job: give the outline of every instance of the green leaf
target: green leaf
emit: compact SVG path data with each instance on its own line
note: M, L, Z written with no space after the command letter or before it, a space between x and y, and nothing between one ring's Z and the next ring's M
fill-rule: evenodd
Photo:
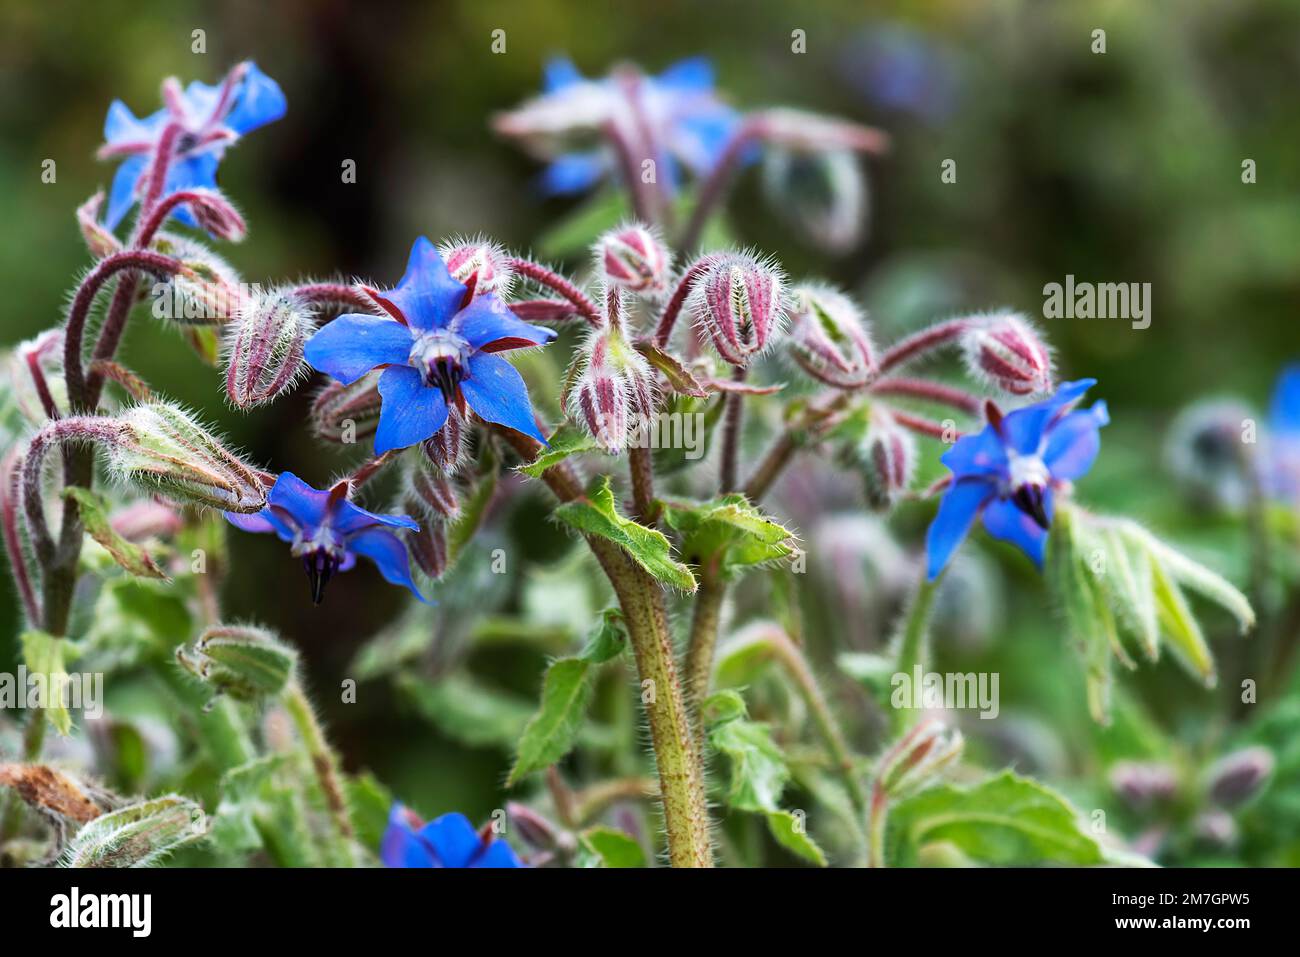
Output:
M580 849L577 861L581 867L638 868L647 866L643 848L635 839L623 831L608 826L596 826L583 831L579 836Z
M1025 866L1042 864L1095 865L1106 861L1099 843L1088 833L1077 810L1056 792L1033 780L1006 771L968 789L945 785L929 789L896 804L888 815L886 860L892 867L916 866L921 847L936 842L948 842L976 861L996 865Z
M528 702L517 696L488 688L466 674L450 674L433 682L403 673L398 679L398 686L415 705L419 712L450 737L459 742L473 747L496 746L513 749L531 718L532 709Z
M722 691L710 696L703 704L710 744L729 759L731 773L727 799L729 805L738 810L765 813L779 811L779 800L790 775L784 756L773 740L768 725L747 720L744 701L736 691Z
M827 859L825 854L806 832L804 818L788 811L767 812L766 817L769 829L775 840L784 847L803 859L822 867L827 866Z
M67 697L64 693L69 677L65 667L65 656L70 647L67 639L59 638L37 629L21 634L23 660L30 680L41 675L43 687L42 709L53 727L62 736L68 736L71 730L71 717L66 706Z
M1213 658L1203 634L1182 593L1162 562L1151 556L1151 566L1158 619L1171 647L1181 661L1204 681L1207 686L1213 686L1217 680Z
M664 501L664 521L683 536L683 554L700 557L702 563L717 560L725 573L733 573L741 568L765 564L793 555L793 533L779 524L767 518L741 494L730 494L704 502Z
M628 647L628 638L621 610L617 608L607 608L601 614L580 654L581 658L593 664L603 664L615 658Z
M559 506L554 513L556 519L581 533L603 538L618 545L649 574L661 582L692 594L698 586L690 569L674 560L670 543L663 534L626 518L618 513L610 483L610 476L601 476L586 498Z
M1249 600L1223 577L1184 555L1132 523L1130 534L1144 543L1154 557L1177 583L1218 604L1236 618L1243 634L1254 626L1256 617Z
M136 576L167 580L168 576L162 571L144 549L120 536L112 527L107 515L107 505L102 497L90 490L79 486L69 486L63 490L63 498L77 503L82 522L92 539L105 549L117 564L129 573Z
M699 398L707 398L709 393L682 362L674 356L649 341L643 340L634 343L634 347L646 360L663 374L674 392Z
M570 422L565 422L550 437L548 446L542 448L537 457L531 462L517 467L517 471L539 480L546 470L574 455L598 450L599 446L595 439L585 430Z
M507 780L507 786L512 786L524 775L546 767L561 759L571 748L591 697L592 686L588 678L589 662L579 658L563 658L551 664L545 675L540 709L529 721L520 740L517 760Z

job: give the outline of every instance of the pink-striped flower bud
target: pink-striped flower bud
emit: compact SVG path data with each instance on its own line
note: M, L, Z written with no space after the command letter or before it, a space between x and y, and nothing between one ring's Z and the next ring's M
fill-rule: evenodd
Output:
M914 472L916 457L915 441L912 435L898 424L886 409L875 404L868 414L869 418L865 433L854 445L850 454L863 477L864 492L868 506L875 511L889 511L910 486Z
M571 417L582 424L606 452L617 455L625 448L630 429L654 410L654 375L649 363L629 345L617 328L609 326L592 334L579 359L581 368L569 391L568 401Z
M328 441L344 444L350 444L369 438L377 431L382 402L378 389L379 371L373 371L347 386L337 382L328 383L317 395L312 405L310 418L312 429L316 436Z
M79 227L88 249L94 258L102 258L122 250L122 244L112 232L102 225L100 218L100 211L105 198L105 193L101 190L76 209L76 215Z
M414 504L416 511L433 522L454 520L460 515L460 502L453 479L422 457L418 457L407 475L408 494L407 499L408 505Z
M238 408L247 409L266 403L291 388L304 372L303 351L306 340L315 328L309 309L302 301L287 292L273 291L255 295L245 302L230 330L226 343L226 392L231 402Z
M819 381L842 389L857 389L866 385L876 370L876 358L863 313L850 297L828 285L808 283L793 289L788 340L792 357L802 370Z
M480 238L473 240L455 240L441 245L440 253L452 277L469 288L471 298L492 292L502 296L507 294L513 281L513 271L510 267L509 258L499 246Z
M785 318L785 289L783 273L775 263L759 261L750 255L733 253L716 256L694 286L688 298L686 308L694 323L707 334L718 354L732 366L745 367L778 338Z
M962 335L962 346L968 368L972 376L1012 395L1026 396L1050 392L1052 387L1052 366L1049 351L1029 321L1020 314L1003 313L972 318L970 328Z
M182 268L166 282L156 283L152 289L153 313L156 318L189 325L216 325L230 320L238 314L245 300L245 288L237 272L221 257L198 241L169 234L160 234L153 243L153 249L182 261Z
M616 228L605 233L595 245L597 264L606 281L617 287L639 295L655 296L665 292L669 280L670 256L666 248L650 228L636 223Z
M199 226L214 238L231 242L240 242L246 237L247 229L244 219L226 197L218 191L200 188L186 190L191 196L184 205L188 208Z

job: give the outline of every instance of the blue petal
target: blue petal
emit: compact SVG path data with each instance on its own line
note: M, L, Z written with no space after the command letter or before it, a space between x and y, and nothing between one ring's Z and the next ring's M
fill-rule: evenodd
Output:
M1089 409L1070 412L1048 430L1047 443L1043 456L1043 461L1054 479L1073 480L1082 476L1089 470L1098 453L1100 445L1099 428L1109 423L1108 411L1105 401L1098 401Z
M1048 426L1059 412L1080 399L1096 383L1096 379L1083 379L1062 384L1051 398L1011 412L1003 419L1003 426L1011 448L1023 455L1041 454L1044 434Z
M375 513L360 507L349 501L341 500L336 505L330 524L340 535L350 535L370 527L383 526L419 531L420 525L408 515Z
M281 472L267 497L269 505L291 516L300 529L311 532L323 525L327 515L330 495L328 491L315 489L292 473Z
M166 110L161 110L143 119L137 119L129 108L120 100L113 100L106 115L104 130L104 140L108 144L152 141L166 119Z
M712 91L714 84L714 71L710 60L705 57L697 56L681 60L665 69L654 81L660 86L673 91L699 93Z
M229 512L223 512L223 515L229 523L243 531L254 533L267 533L278 532L278 520L273 520L272 514L267 508L261 511L253 514Z
M1284 436L1300 436L1300 365L1290 365L1284 369L1276 384L1272 399L1270 416L1272 429L1276 434Z
M509 427L545 443L545 439L538 428L525 384L516 369L505 359L487 353L476 353L468 362L469 375L461 381L461 390L470 407L483 420Z
M224 121L225 125L242 135L252 130L281 118L286 114L287 101L279 85L264 73L254 63L248 62L245 76L235 96L234 104Z
M598 152L566 154L558 157L548 165L539 177L539 189L548 196L573 194L586 191L596 184L604 175L606 167L604 155Z
M978 478L958 479L942 498L938 511L927 532L927 576L930 581L935 580L946 565L954 551L966 536L977 514L995 494L995 487L991 482Z
M169 193L196 188L217 189L216 174L220 159L219 155L211 150L176 159L168 169L163 193ZM172 216L180 222L192 228L197 228L197 223L187 206L182 205L173 209Z
M476 298L454 318L451 328L468 342L473 349L495 352L508 348L544 344L556 338L557 333L549 329L524 322L514 315L496 295L486 294ZM521 340L512 344L503 342L499 348L486 348L502 340Z
M375 438L375 451L378 455L393 449L411 446L433 435L446 421L448 410L440 389L425 384L421 375L411 367L394 365L384 371L380 377L378 387L382 400L380 418Z
M345 547L350 551L369 559L378 569L385 580L393 584L405 586L422 602L426 601L411 577L408 554L405 544L392 533L378 527L373 527L347 537Z
M413 340L410 329L393 319L357 314L347 314L338 317L318 330L307 343L303 354L311 365L346 385L353 383L378 365L404 365L408 360Z
M420 836L430 844L442 865L448 868L465 868L481 850L482 841L468 819L462 814L453 812L430 821L419 832Z
M715 166L740 123L738 115L727 109L722 108L682 118L675 126L673 147L675 151L697 176L706 174ZM741 155L746 164L757 158L758 153L751 148Z
M493 840L469 866L473 868L520 868L524 866L510 847L504 840Z
M543 71L543 90L547 93L552 93L573 85L583 82L584 78L570 59L563 57L556 57L549 60L545 65Z
M135 155L127 158L121 163L115 174L109 194L104 223L110 231L115 229L136 202L135 190L140 177L146 171L148 160L144 155Z
M436 249L427 237L418 237L411 250L406 271L397 287L384 294L398 309L413 328L426 331L445 327L460 307L468 290L451 276Z
M419 837L407 822L405 809L399 804L395 803L391 809L387 827L382 839L380 849L380 857L385 866L395 868L429 868L437 866L431 846Z
M978 433L961 437L941 458L941 462L953 471L956 477L990 476L1004 474L1008 466L1007 452L1000 438L991 426L987 426Z
M1019 548L1041 568L1043 564L1048 533L1009 499L1001 499L988 505L983 514L984 525L989 534L995 538L1010 542ZM1050 521L1054 512L1052 489L1048 488L1044 493L1044 508Z

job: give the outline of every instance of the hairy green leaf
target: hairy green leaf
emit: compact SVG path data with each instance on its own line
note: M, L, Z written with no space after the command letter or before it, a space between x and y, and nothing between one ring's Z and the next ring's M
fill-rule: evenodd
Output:
M125 539L114 530L107 515L107 504L101 496L90 490L79 486L70 486L63 490L63 498L77 502L82 522L91 538L104 548L118 565L132 575L166 580L168 576L160 569L149 554L141 547Z

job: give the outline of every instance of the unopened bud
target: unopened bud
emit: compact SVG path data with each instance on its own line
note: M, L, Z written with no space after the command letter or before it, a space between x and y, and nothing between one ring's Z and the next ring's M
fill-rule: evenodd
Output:
M616 228L604 234L596 244L597 267L603 274L606 281L620 288L636 294L653 296L664 292L668 284L670 256L662 243L650 228L636 223Z
M51 402L56 410L67 409L66 389L62 372L63 329L52 329L18 345L7 358L7 374L12 390L13 401L23 416L33 425L41 425L49 419L45 402Z
M100 211L106 195L101 190L76 209L76 213L78 224L89 251L94 258L103 258L122 250L122 244L118 238L100 222Z
M184 324L208 325L226 322L237 315L244 299L240 277L226 261L201 243L171 234L160 234L152 248L181 261L181 269L165 282L159 282L153 287L154 305L155 317Z
M760 262L747 254L727 254L716 257L692 289L686 307L695 324L706 332L719 355L733 366L745 367L778 336L784 317L784 278L776 264Z
M1162 763L1148 762L1122 761L1113 766L1108 776L1112 789L1135 810L1144 810L1155 804L1170 800L1178 790L1178 779L1175 770L1170 766Z
M90 821L69 840L61 862L68 867L145 867L155 864L180 847L203 838L207 832L207 821L203 810L197 803L178 795L168 795L126 806Z
M173 404L153 402L131 407L118 418L125 431L109 450L108 458L111 469L120 478L153 493L178 502L244 513L258 512L266 505L266 493L258 472L239 458L183 410Z
M468 451L467 431L468 425L463 415L455 406L450 406L443 426L421 445L425 458L438 470L446 475L454 475L463 463Z
M246 224L240 214L223 194L214 190L196 188L185 191L194 195L186 204L198 225L216 239L232 242L241 242L247 234Z
M882 755L877 770L878 787L893 801L914 793L935 780L961 756L965 742L959 731L947 729L943 721L935 717L925 717Z
M552 850L556 847L559 835L559 829L545 817L531 808L518 802L508 802L505 809L510 823L520 837L535 849L543 851Z
M970 374L1012 395L1027 396L1052 391L1052 366L1049 352L1038 334L1026 319L1019 314L1007 313L973 318L970 327L962 336L962 346Z
M875 511L889 511L911 484L916 460L915 440L910 433L897 424L892 415L881 406L874 406L869 410L864 436L850 446L849 456L863 476L865 496L868 506Z
M513 272L509 263L509 258L501 248L495 244L482 239L465 241L455 241L441 245L440 253L451 276L469 289L471 297L492 293L502 296L507 294L513 281Z
M317 395L311 408L311 423L313 431L319 438L338 443L358 442L374 434L377 430L382 402L378 389L379 371L372 371L348 385L336 382L326 385Z
M180 645L176 650L176 658L181 667L207 684L219 695L224 694L238 701L252 701L279 694L293 675L297 662L297 652L265 629L250 626L218 625L205 630L190 649Z
M407 532L405 540L412 557L422 572L433 580L440 580L449 567L449 555L445 521L426 521L421 523L420 531ZM408 501L407 510L411 511L415 504Z
M804 284L793 289L788 338L793 358L807 374L824 383L843 389L856 389L866 385L876 368L875 350L869 336L864 315L850 297L830 286L819 284Z
M1266 748L1257 746L1229 754L1214 764L1208 773L1208 791L1212 802L1224 807L1234 807L1243 803L1257 794L1271 775L1275 764L1273 753Z
M570 415L585 427L607 453L618 454L625 448L630 428L636 419L650 414L654 406L654 378L652 369L643 356L629 345L617 328L611 326L595 332L587 343L579 360L583 366L569 393Z
M226 347L226 392L231 402L238 408L247 409L267 402L289 389L304 372L303 353L306 340L315 328L310 312L303 302L289 293L274 291L252 296L243 305L235 322L231 325Z

